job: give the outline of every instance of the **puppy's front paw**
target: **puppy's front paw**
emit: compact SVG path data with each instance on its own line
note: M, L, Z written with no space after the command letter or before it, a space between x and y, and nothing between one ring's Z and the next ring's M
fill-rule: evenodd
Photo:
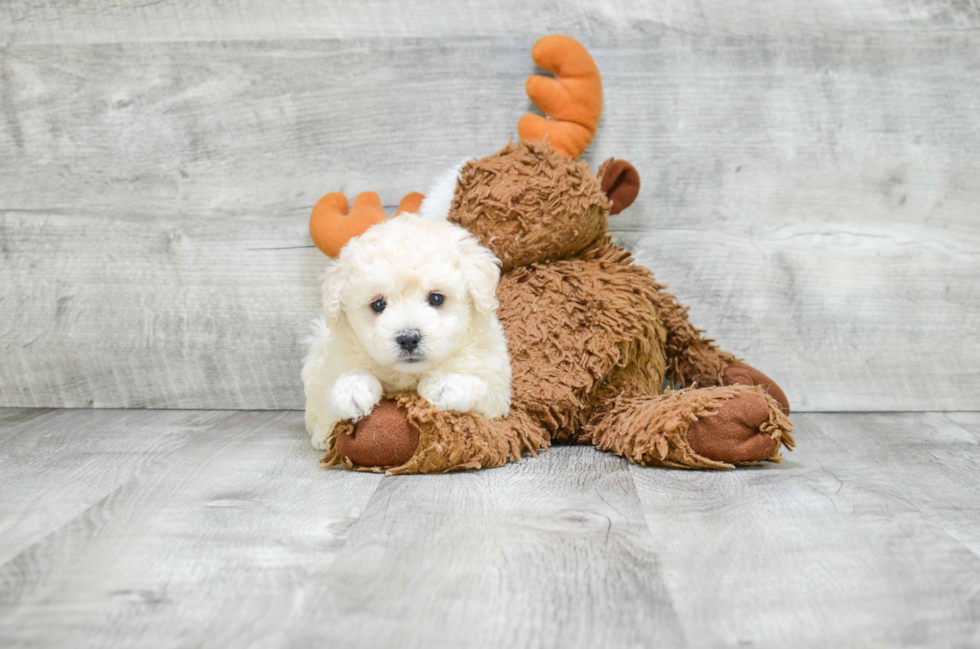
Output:
M422 378L418 385L417 392L425 399L441 410L453 410L463 412L471 410L477 399L489 389L485 381L470 375L454 373L428 375Z
M340 376L334 384L329 395L331 410L336 417L342 420L351 420L355 422L368 415L380 401L383 394L383 388L380 382L376 377L366 374L349 372Z
M323 427L322 428L315 430L311 436L311 443L314 448L321 451L325 451L328 450L328 441L330 437L331 428Z

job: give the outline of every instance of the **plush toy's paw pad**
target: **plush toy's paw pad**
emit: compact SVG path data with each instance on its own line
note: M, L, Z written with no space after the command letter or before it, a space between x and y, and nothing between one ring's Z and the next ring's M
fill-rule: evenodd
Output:
M741 361L733 361L723 372L723 385L730 385L738 384L745 385L757 385L763 388L779 405L784 414L790 414L790 408L788 400L784 392L775 382L762 372Z
M375 377L367 374L348 373L339 377L330 391L329 397L331 410L340 420L350 420L356 422L370 414L381 399L383 392L383 388L379 380Z
M342 433L337 437L336 444L339 455L354 464L364 467L376 467L397 466L405 463L414 455L419 443L420 431L416 426L409 422L406 411L398 406L395 401L387 400L380 402L374 409L372 413L357 423L353 434Z
M462 374L451 373L422 378L417 389L419 395L443 411L454 411L465 412L472 409L478 395L484 393L488 390L487 383L478 378Z
M779 440L760 431L760 427L769 420L769 406L766 399L756 394L742 393L723 403L715 415L702 418L691 424L688 433L688 442L693 450L701 456L714 460L732 464L770 459L777 455L780 444Z

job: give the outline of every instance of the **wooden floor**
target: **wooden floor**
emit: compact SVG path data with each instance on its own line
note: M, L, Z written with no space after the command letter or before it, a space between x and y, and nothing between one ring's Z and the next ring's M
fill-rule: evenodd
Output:
M0 647L442 646L573 647L654 646L977 646L980 634L980 413L795 414L800 450L780 464L722 473L637 468L616 457L583 447L567 447L496 470L445 476L392 477L316 468L317 453L307 446L300 412L0 409Z

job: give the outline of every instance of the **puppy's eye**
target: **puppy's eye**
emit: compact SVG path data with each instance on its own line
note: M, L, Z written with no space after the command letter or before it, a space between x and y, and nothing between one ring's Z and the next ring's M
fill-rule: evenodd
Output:
M386 306L386 302L384 298L379 298L370 304L373 311L380 314L385 310Z
M428 304L433 307L437 307L441 306L444 302L445 298L442 294L436 293L431 293L428 297Z

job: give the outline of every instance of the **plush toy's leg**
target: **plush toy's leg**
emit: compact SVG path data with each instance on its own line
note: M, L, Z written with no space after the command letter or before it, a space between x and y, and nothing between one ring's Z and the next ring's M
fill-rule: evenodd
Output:
M598 410L583 432L583 441L590 442L600 449L614 452L636 463L692 468L730 468L763 460L780 461L780 446L793 447L792 424L774 399L757 386L733 385L672 391L659 396L620 396Z
M713 340L704 336L704 332L691 324L688 318L688 308L680 304L673 295L664 290L664 285L657 284L658 290L653 299L666 332L665 348L667 360L666 377L673 384L689 388L694 385L711 386L723 384L723 375L726 367L737 359L732 355L717 348Z
M789 403L785 394L774 381L761 372L737 359L731 354L718 349L713 340L705 337L703 331L693 326L688 319L688 308L679 304L674 296L662 290L657 295L662 320L666 331L666 352L668 360L666 376L672 383L685 387L727 385L757 385L775 399L785 415L790 413Z
M321 466L343 464L351 468L400 474L407 473L437 473L463 469L492 468L521 458L524 451L536 456L537 451L549 448L550 439L547 433L522 412L514 409L506 419L489 419L478 414L440 411L415 393L402 393L382 402L374 412L355 426L341 424L335 429L333 441Z

